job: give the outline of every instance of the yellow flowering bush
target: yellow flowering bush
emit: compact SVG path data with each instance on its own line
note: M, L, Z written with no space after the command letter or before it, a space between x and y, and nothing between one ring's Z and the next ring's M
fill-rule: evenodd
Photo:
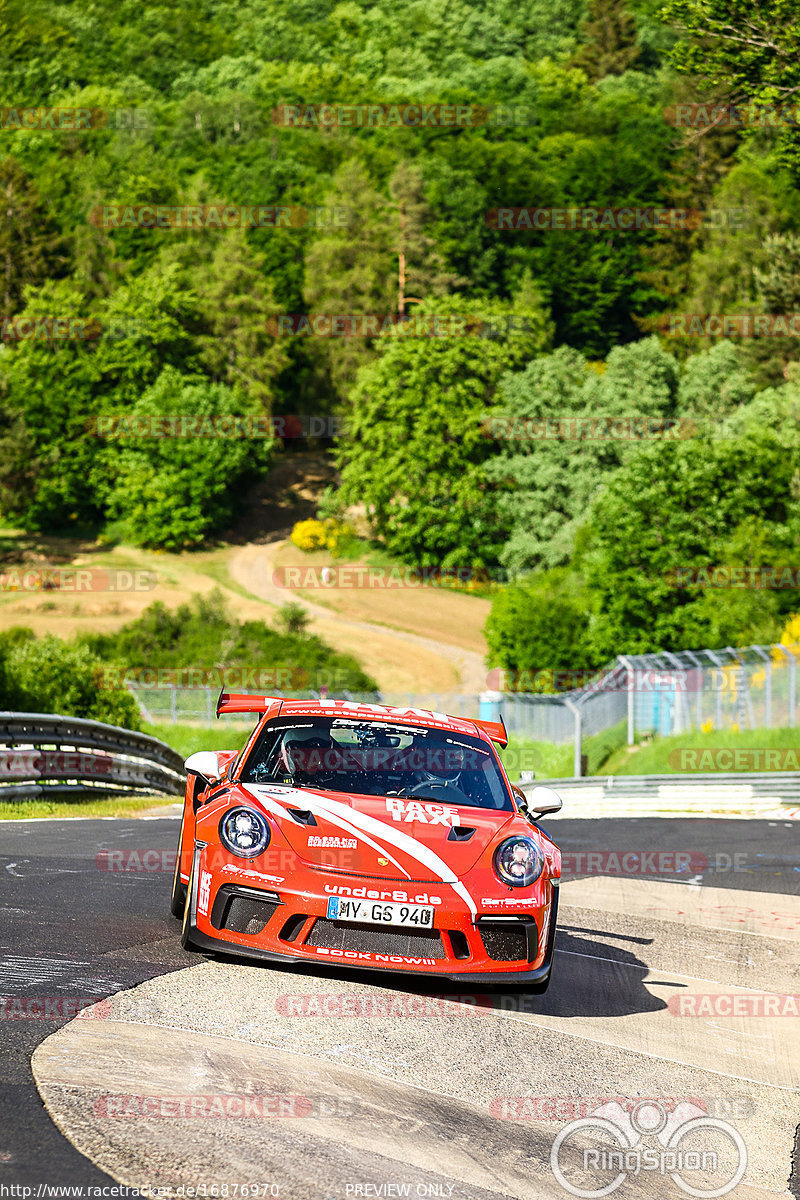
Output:
M306 552L327 549L333 556L337 554L343 537L348 536L351 531L345 523L334 518L328 518L323 521L311 519L295 523L291 535L291 541L300 549Z
M780 643L795 657L800 657L800 613L790 615L779 639ZM772 660L786 662L785 656L781 650L775 648L772 652Z

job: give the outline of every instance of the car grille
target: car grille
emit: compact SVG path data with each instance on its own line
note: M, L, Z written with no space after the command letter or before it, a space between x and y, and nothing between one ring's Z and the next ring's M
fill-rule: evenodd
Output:
M537 951L537 938L535 922L529 921L516 923L508 922L492 924L488 922L479 921L478 928L487 956L494 961L533 961ZM528 928L532 934L530 950L528 943Z
M273 893L269 893L270 899L262 899L252 893L244 894L239 892L233 887L227 885L220 888L215 901L210 921L216 928L253 936L261 933L277 908L281 907Z
M305 942L306 946L343 950L445 959L446 955L439 931L417 931L413 933L374 926L350 925L320 918L315 921L310 934Z

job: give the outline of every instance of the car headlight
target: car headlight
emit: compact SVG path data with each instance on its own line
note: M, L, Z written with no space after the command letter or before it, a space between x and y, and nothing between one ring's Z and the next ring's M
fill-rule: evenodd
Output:
M236 856L247 858L253 858L261 854L268 847L270 840L270 830L267 821L257 812L248 808L237 807L228 811L222 818L219 828L220 838L226 849Z
M532 838L520 836L507 839L499 845L494 855L494 868L499 880L512 887L525 887L535 882L541 874L544 866L544 858L537 844Z

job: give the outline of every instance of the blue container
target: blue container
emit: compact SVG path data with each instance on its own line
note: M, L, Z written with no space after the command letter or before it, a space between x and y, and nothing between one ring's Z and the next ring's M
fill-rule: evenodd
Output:
M503 694L496 691L487 691L480 694L479 701L479 719L493 722L500 723L500 711L503 698Z

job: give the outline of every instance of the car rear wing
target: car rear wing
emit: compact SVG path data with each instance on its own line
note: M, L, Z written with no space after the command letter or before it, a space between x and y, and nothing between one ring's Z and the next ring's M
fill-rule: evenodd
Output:
M506 747L508 743L508 737L505 725L501 715L500 723L477 719L474 720L474 724L484 731L490 738L495 743L502 748Z
M216 713L217 719L222 715L250 713L266 713L274 710L277 715L283 703L282 698L241 693L226 693L222 690L217 700Z
M286 701L282 698L241 693L226 693L222 690L217 702L216 712L217 718L222 715L254 713L278 715ZM341 715L341 712L359 708L360 706L351 702L305 700L301 702L305 707L319 711L323 715ZM471 722L485 732L500 748L508 745L507 731L501 716L500 723L475 719ZM373 706L365 705L365 710Z

